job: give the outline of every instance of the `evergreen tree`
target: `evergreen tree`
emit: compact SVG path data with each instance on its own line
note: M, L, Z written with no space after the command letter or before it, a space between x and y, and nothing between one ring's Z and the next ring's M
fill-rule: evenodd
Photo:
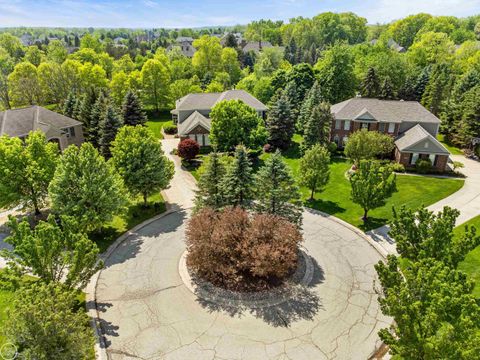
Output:
M230 33L226 36L225 43L224 47L230 47L236 49L237 49L238 45L236 37L231 33Z
M260 213L266 213L281 216L287 219L291 222L300 226L301 224L302 210L299 191L294 179L287 166L283 161L280 151L278 149L274 154L265 161L265 165L256 174L254 187L256 196L255 210Z
M100 126L101 120L106 111L108 104L108 100L101 91L91 111L90 118L90 123L88 129L88 140L95 148L99 148L100 138Z
M81 112L82 100L81 98L76 98L74 106L74 110L72 116L73 119L78 120L80 117Z
M391 100L395 99L395 95L391 82L390 78L387 76L386 76L382 85L381 91L379 95L379 98L385 100Z
M439 115L443 102L447 95L448 90L449 74L450 70L448 66L444 64L439 65L435 66L430 77L422 97L422 105L424 106L435 115Z
M321 104L314 107L308 120L307 121L304 132L304 143L305 148L309 148L315 145L315 144L319 144L324 146L328 146L332 123L334 120L328 103L322 102Z
M117 134L118 130L122 127L123 123L120 117L116 112L112 105L110 103L106 109L101 119L99 126L100 131L99 135L99 139L100 153L107 159L111 157L110 146L114 140Z
M246 207L250 206L253 197L252 186L253 181L252 170L248 156L247 150L244 146L240 145L235 148L235 154L233 162L228 167L226 173L221 183L221 187L225 204L225 205Z
M269 136L269 144L276 148L285 149L289 147L295 128L294 119L293 119L289 101L284 91L279 91L274 97L270 105L266 123Z
M129 90L126 95L124 101L122 105L122 116L124 124L132 126L140 125L144 125L148 119L142 109L142 105L140 99L135 93L136 92Z
M414 77L410 76L406 78L405 82L401 87L399 90L398 94L398 98L403 100L410 101L414 100L416 99L415 90L416 80Z
M294 38L292 37L285 49L285 58L290 64L295 65L297 62L297 46Z
M222 180L225 174L225 167L221 160L220 156L216 150L209 154L204 164L204 171L201 175L197 185L198 189L195 200L196 209L200 209L203 207L210 207L216 209L218 209L222 207L224 203L222 190L221 186Z
M362 96L369 98L375 98L379 95L380 89L380 85L379 80L374 68L370 67L367 72L362 84Z
M63 114L68 117L73 118L74 113L77 99L76 98L73 92L70 92L68 95L63 107Z
M288 81L285 87L285 94L290 104L291 113L294 120L296 122L298 117L300 108L302 101L299 96L298 89L296 84L295 81Z
M79 117L77 120L82 121L84 130L86 136L88 137L88 134L90 126L92 113L92 109L94 106L97 99L97 95L95 90L92 88L87 90L82 100L79 112Z
M415 84L414 89L414 96L413 100L417 101L421 101L424 92L429 81L430 75L429 67L425 67L418 77Z
M462 110L463 114L462 119L458 127L458 131L461 142L465 145L471 145L472 138L476 138L480 137L480 85L468 91L466 95L465 93L465 98L462 104Z
M322 102L322 96L320 84L316 80L315 82L308 92L301 106L297 122L297 131L303 134L307 122L312 115L312 110Z

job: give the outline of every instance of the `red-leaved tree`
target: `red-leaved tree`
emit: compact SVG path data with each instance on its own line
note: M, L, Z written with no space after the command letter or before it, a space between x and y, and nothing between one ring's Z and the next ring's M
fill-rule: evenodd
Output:
M189 161L195 158L199 153L200 149L199 145L195 140L188 138L183 140L178 144L178 155L183 159L187 161Z

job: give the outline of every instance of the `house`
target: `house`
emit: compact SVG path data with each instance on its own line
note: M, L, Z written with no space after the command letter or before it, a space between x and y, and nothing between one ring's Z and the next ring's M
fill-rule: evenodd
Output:
M445 171L450 153L436 138L439 128L440 120L416 101L406 101L384 100L356 97L334 105L330 108L334 119L331 134L331 141L335 142L339 148L343 148L351 133L360 129L366 129L370 131L377 131L390 135L395 138L395 148L394 152L395 160L408 168L414 167L418 158L429 158L434 168L439 171Z
M400 53L405 53L406 51L406 50L403 46L399 45L396 41L390 38L387 42L387 47ZM372 45L377 45L378 43L378 39L372 39L369 43Z
M242 50L245 54L251 51L255 52L257 55L265 48L273 47L273 46L270 42L266 41L250 41L252 42L248 42L243 46Z
M243 46L241 45L244 44L244 41L242 33L237 32L235 33L225 33L222 37L220 41L220 44L224 47L225 47L227 39L230 34L235 38L236 42L239 46Z
M171 111L173 121L178 125L178 134L181 140L188 138L193 139L198 142L200 146L210 146L209 136L211 125L211 120L209 117L211 110L216 104L224 100L240 100L256 110L260 117L265 118L266 114L267 108L264 104L244 90L229 90L221 93L199 93L189 94L176 101L176 108Z
M67 148L69 145L74 144L78 146L82 144L84 140L82 123L70 118L39 106L32 106L26 108L7 110L0 113L0 136L7 135L24 139L31 131L40 130L45 133L47 140L58 144L61 151Z
M24 33L20 38L20 40L23 46L29 46L34 44L34 40L32 36L33 35L27 34L29 33Z
M192 58L193 56L196 51L197 50L193 47L193 43L194 39L190 37L178 37L176 40L175 44L172 44L167 47L167 51L173 50L172 49L177 46L180 47L181 51L182 52L184 56Z

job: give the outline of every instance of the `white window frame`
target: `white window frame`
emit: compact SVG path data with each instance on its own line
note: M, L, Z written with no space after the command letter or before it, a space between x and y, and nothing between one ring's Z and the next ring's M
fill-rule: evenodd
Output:
M389 123L388 128L388 133L394 133L395 131L395 123Z
M436 157L437 155L435 154L430 154L428 155L432 165L433 167L435 164Z
M419 153L412 153L412 156L410 164L412 165L416 165L415 164L418 159L420 155Z
M344 130L349 131L351 126L351 124L350 120L345 120L344 123Z
M341 120L336 120L335 123L335 129L337 130L341 129Z

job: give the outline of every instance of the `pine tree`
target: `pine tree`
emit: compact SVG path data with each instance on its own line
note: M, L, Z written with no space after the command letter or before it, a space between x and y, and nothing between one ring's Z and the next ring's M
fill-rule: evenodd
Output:
M430 72L428 67L426 67L417 78L414 88L414 98L413 100L417 101L421 101L423 94L428 83L429 82Z
M252 186L253 181L252 170L248 157L247 150L244 146L240 145L236 147L234 160L228 167L225 175L222 181L221 186L224 200L226 205L246 207L250 206L253 197Z
M322 101L322 96L320 84L316 80L311 88L308 92L301 106L296 126L298 132L303 133L307 122L311 118L313 108L319 105Z
M416 80L413 76L409 76L399 90L398 94L398 98L401 99L408 101L411 101L416 99L415 90Z
M293 81L289 81L286 85L285 90L285 94L290 104L291 111L292 115L292 117L296 123L298 117L302 99L299 98L299 94L297 86L295 82Z
M100 153L107 159L111 157L110 146L115 138L118 131L123 124L122 120L115 110L111 104L109 104L106 109L101 119L99 127L100 131L99 136Z
M218 209L222 207L224 203L221 185L222 180L225 174L225 168L218 153L214 150L208 157L204 163L205 165L205 170L201 175L197 185L198 189L195 200L196 209L200 209L204 207L210 207L216 209Z
M255 193L256 195L255 210L260 213L266 213L280 216L285 218L299 226L301 225L302 210L299 191L294 179L287 166L283 161L280 151L278 149L274 154L265 161L265 165L257 172L255 179Z
M460 140L464 145L471 145L472 138L476 138L480 137L480 86L477 86L469 91L465 96L465 100L462 104L462 108L463 116L458 127L458 131Z
M63 114L68 117L73 118L76 102L77 100L73 92L70 92L68 95L63 107Z
M135 93L136 92L129 90L126 95L122 107L122 116L124 124L132 126L141 125L145 124L147 120L146 116L142 109L142 105L140 99Z
M433 69L428 83L423 94L422 99L422 105L424 106L435 115L439 115L443 102L447 95L448 87L448 83L449 79L448 75L450 68L444 64L440 64Z
M316 144L320 144L324 146L328 145L329 141L331 126L334 119L331 113L330 106L328 103L323 102L319 105L315 106L312 110L311 114L306 124L304 132L304 146L308 149Z
M266 124L269 135L269 144L276 148L285 149L290 145L291 139L294 133L295 129L294 119L293 119L289 101L284 91L279 91L272 100L270 105Z
M78 120L82 122L83 124L85 134L88 136L88 132L90 127L92 112L94 106L97 99L97 95L95 89L90 89L86 91L84 98L83 97L79 112L79 116Z
M362 96L369 98L375 98L379 95L380 89L380 85L378 77L374 68L370 67L367 72L362 84Z
M81 98L76 98L74 105L74 109L73 111L72 118L78 120L80 117L81 110L82 100Z
M389 100L395 99L395 94L389 77L387 76L386 76L382 85L381 92L380 91L379 97L380 99Z
M293 37L292 37L285 49L285 58L290 64L295 65L297 62L297 46L295 41Z
M101 120L106 111L108 103L108 98L107 100L102 92L101 91L91 111L90 118L90 123L88 129L88 140L95 148L99 148L100 138L100 126Z

